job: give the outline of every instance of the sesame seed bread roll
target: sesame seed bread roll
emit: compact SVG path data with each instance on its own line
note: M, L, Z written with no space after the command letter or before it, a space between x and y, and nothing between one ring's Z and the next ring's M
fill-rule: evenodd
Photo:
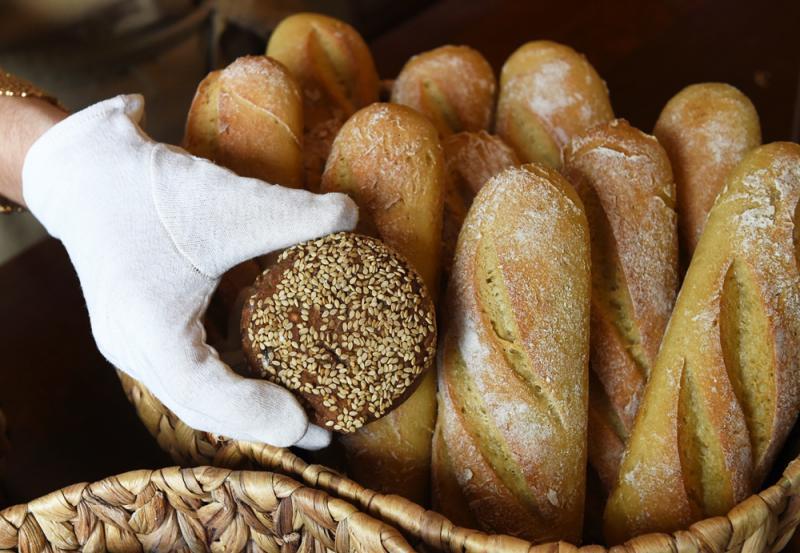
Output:
M197 91L188 116L184 144L190 153L210 159L243 176L261 179L269 183L298 188L303 185L302 156L302 142L303 114L299 89L285 68L278 62L264 56L247 56L238 59L221 71L213 72L202 81Z
M391 101L411 107L428 117L433 123L442 137L464 131L475 132L489 129L493 112L497 85L493 71L487 60L477 51L469 47L447 45L412 57L404 66L393 85Z
M548 41L533 41L522 46L509 57L502 68L497 112L496 131L517 153L523 162L539 162L558 169L561 165L561 150L573 136L614 117L605 83L583 55L564 45Z
M681 250L687 264L695 249L703 228L707 215L723 185L725 177L749 151L761 144L760 124L755 108L745 95L730 85L719 83L703 83L686 87L672 98L663 109L657 121L653 132L666 150L671 161L676 180Z
M444 200L442 273L448 274L451 267L460 228L475 195L490 178L506 168L519 165L519 160L513 150L498 137L483 131L476 132L461 132L448 136L442 143L448 176ZM444 282L448 281L445 275Z
M322 190L348 193L360 207L359 231L379 237L403 255L419 273L431 294L435 298L439 277L445 168L442 150L436 130L426 118L410 108L401 105L376 103L359 111L348 120L336 138L322 178ZM357 481L372 489L402 495L417 502L424 502L428 495L431 437L435 420L435 376L433 371L428 371L411 397L385 417L367 425L342 440L347 453L350 472Z
M712 208L680 292L638 414L620 470L620 475L605 510L605 534L612 544L645 532L678 530L699 519L726 513L761 483L796 418L800 402L800 278L797 253L797 208L800 197L800 144L776 143L755 149L732 171Z
M299 84L302 94L305 123L304 132L306 153L305 158L306 185L310 190L317 191L322 173L333 141L339 129L350 116L363 107L378 101L379 82L373 58L364 40L353 27L342 21L324 15L312 13L299 13L286 18L275 29L271 35L267 48L267 55L283 63Z
M656 139L630 126L625 120L617 119L599 125L573 138L564 150L563 174L574 186L585 206L591 232L592 276L591 347L590 361L591 373L589 419L589 459L608 492L616 482L619 465L645 385L656 357L664 331L674 304L678 286L678 249L674 183L667 155Z
M447 297L449 323L439 355L439 413L434 445L433 483L435 507L458 524L474 524L488 532L508 534L537 542L567 540L577 544L581 536L586 470L587 380L588 376L590 281L589 230L581 201L570 184L553 169L532 164L505 170L490 180L477 195L462 228Z

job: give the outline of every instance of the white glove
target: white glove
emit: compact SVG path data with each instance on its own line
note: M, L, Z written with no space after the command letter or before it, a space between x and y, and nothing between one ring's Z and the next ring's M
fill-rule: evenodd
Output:
M340 194L317 195L240 177L227 170L175 148L151 141L138 126L144 111L143 97L133 94L104 101L65 119L46 132L30 149L23 168L23 194L28 207L54 237L61 239L75 265L88 307L94 337L102 354L114 365L142 383L170 409L191 427L235 438L281 446L297 445L311 450L328 445L330 433L309 423L304 410L288 390L262 380L242 378L221 362L216 351L206 344L201 318L223 273L242 261L329 233L354 228L358 210L347 196Z

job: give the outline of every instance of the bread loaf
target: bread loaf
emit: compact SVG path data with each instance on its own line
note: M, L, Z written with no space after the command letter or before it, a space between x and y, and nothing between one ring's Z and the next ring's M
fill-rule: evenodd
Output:
M439 270L445 169L441 146L435 128L425 117L410 108L394 104L374 104L353 115L342 128L335 141L322 178L322 190L348 193L360 207L359 231L378 237L403 254L421 275L432 296L436 294ZM435 419L435 375L430 370L410 398L387 416L367 425L355 433L343 438L351 474L361 483L372 489L399 494L418 502L425 502L429 482L431 436Z
M581 535L586 469L587 376L589 342L590 263L588 226L581 201L571 186L554 169L534 164L505 170L490 180L477 195L462 228L447 297L448 326L439 355L439 404L433 473L435 507L458 524L470 524L489 532L504 533L539 542L565 539L577 544Z
M668 158L656 139L632 127L624 120L617 119L597 126L574 137L564 150L563 174L575 187L584 204L591 231L592 283L589 432L589 458L608 492L615 483L620 462L645 385L653 364L676 297L678 285L677 262L678 251L674 184Z
M701 518L725 513L760 484L796 418L800 401L800 276L797 263L797 207L800 196L800 144L776 143L755 149L728 175L725 185L712 208L680 292L638 414L620 470L618 481L605 510L605 532L611 544L648 531L674 531Z
M479 52L466 46L443 46L433 50L414 56L405 64L393 85L391 101L414 108L432 121L442 137L464 131L475 132L489 129L494 108L496 89L496 80L491 66Z
M523 45L511 55L502 68L497 111L496 131L517 153L523 162L540 162L556 168L561 167L561 150L572 136L614 118L605 84L594 69L584 57L567 46L548 41L534 41Z
M708 213L727 175L741 160L745 154L761 143L759 119L754 107L748 98L734 87L720 83L704 83L688 86L671 99L662 110L654 129L655 135L667 151L674 171L677 189L677 204L682 256L687 264L693 253L698 241Z
M292 78L281 64L265 56L248 56L238 59L222 71L211 73L200 85L191 106L187 122L184 144L189 152L212 160L244 176L258 178L269 183L301 188L303 182L302 163L302 104L299 90Z
M283 19L271 34L266 53L286 66L301 87L305 122L304 132L306 185L310 190L317 191L322 173L333 141L341 125L356 111L378 100L379 82L373 59L368 47L358 32L345 22L324 15L311 13L299 13Z
M490 178L506 168L520 164L515 152L499 138L484 131L477 132L461 132L448 136L442 143L448 176L444 201L442 269L446 282L452 262L460 228L475 195Z

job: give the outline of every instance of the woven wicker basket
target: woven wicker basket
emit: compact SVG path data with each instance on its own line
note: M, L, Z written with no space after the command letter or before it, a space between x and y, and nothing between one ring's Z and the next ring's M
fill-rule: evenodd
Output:
M430 549L455 553L504 553L582 551L600 553L607 550L603 546L589 545L578 548L563 542L535 546L530 543L510 536L486 534L476 530L457 527L439 514L425 509L401 497L381 494L367 489L324 466L309 464L288 450L257 444L221 439L203 432L191 430L136 381L120 373L124 389L147 427L161 446L180 464L208 464L227 467L257 466L291 475L309 486L355 505L365 513L401 531L416 550ZM726 516L709 518L673 534L650 534L635 538L623 545L611 548L612 553L632 552L641 553L677 553L698 551L759 553L780 551L788 542L800 522L800 457L790 463L777 483L737 505ZM337 549L337 551L359 551L355 549ZM374 531L384 531L375 525Z
M237 472L226 469L207 467L184 469L174 467L155 471L143 470L126 473L91 484L76 484L49 494L32 502L0 511L0 551L41 552L77 550L127 552L149 551L314 552L372 552L401 553L414 551L396 529L365 514L346 502L300 484L288 477L268 472Z

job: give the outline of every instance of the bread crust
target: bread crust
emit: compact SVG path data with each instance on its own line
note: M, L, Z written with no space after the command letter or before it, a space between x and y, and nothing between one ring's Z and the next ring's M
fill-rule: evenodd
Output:
M434 488L443 514L460 518L464 502L450 491L456 481L471 514L483 530L514 535L537 542L567 540L577 544L581 535L586 469L586 439L590 277L589 232L581 201L573 189L555 170L534 164L505 170L490 180L476 197L463 226L447 297L448 328L441 346L439 370L440 406L435 445Z
M522 46L509 57L502 69L496 119L496 133L515 149L522 162L539 162L557 168L561 167L561 150L573 136L614 117L605 83L583 55L564 45L549 41L533 41Z
M800 275L797 264L795 224L800 188L800 145L787 143L775 143L752 150L728 176L709 216L680 292L638 414L616 485L605 510L605 534L612 544L647 531L676 531L699 519L725 513L759 485L796 418L800 402Z
M317 191L330 149L337 132L347 119L359 109L378 101L379 81L372 55L366 43L357 31L347 23L331 17L314 13L298 13L284 19L271 34L266 53L286 66L297 82L301 90L305 120L304 131L306 154L304 159L306 184L310 190Z
M518 166L520 162L513 150L498 137L483 131L477 132L461 132L448 136L442 143L447 171L442 238L443 246L442 264L443 282L448 280L460 228L474 196L489 179L507 167Z
M377 103L362 109L349 119L336 138L322 178L322 190L348 193L360 207L359 231L379 237L406 257L422 277L432 297L436 297L439 273L445 169L442 151L436 130L424 116L406 106ZM347 454L349 470L356 480L380 491L399 494L422 504L427 501L430 473L431 437L436 415L435 378L432 372L425 377L410 398L387 416L342 439Z
M411 107L428 117L443 138L455 133L484 131L489 129L492 122L497 84L492 68L482 54L467 46L446 45L414 56L406 63L393 84L391 101Z
M676 298L678 285L678 245L675 206L675 186L667 155L656 139L630 126L625 120L618 119L599 125L574 137L564 150L563 174L575 187L586 209L592 240L592 276L591 367L597 383L590 396L589 448L591 461L608 492L614 485L624 445L631 430L642 394Z
M668 101L658 118L653 132L666 150L671 162L676 180L681 252L686 265L694 252L708 214L728 174L749 151L761 144L760 124L755 108L747 97L733 86L721 83L702 83L686 87Z

